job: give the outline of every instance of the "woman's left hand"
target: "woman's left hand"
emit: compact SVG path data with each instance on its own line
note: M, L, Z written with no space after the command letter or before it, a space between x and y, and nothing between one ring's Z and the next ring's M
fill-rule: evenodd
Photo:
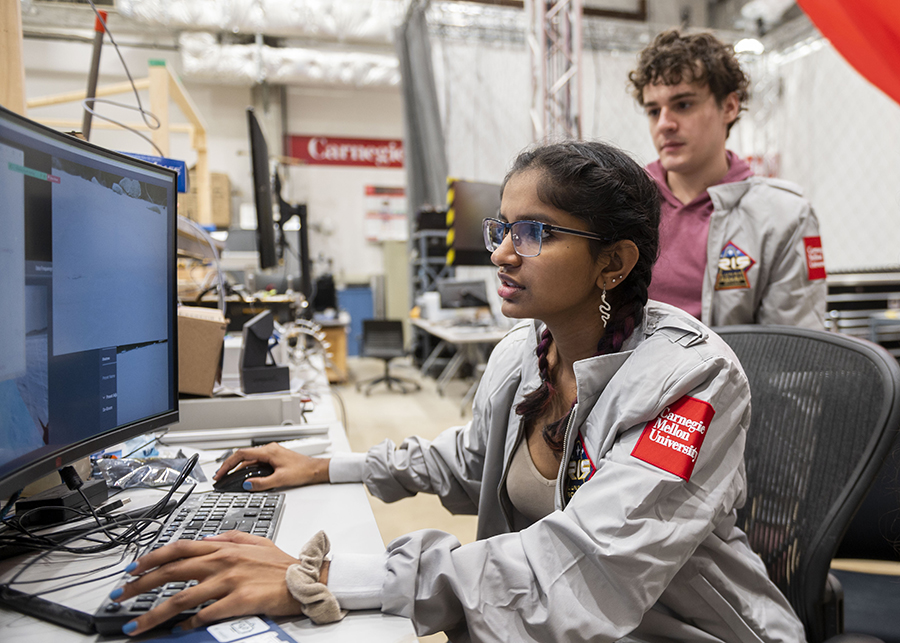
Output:
M212 600L217 601L178 625L185 629L191 629L226 618L254 614L263 614L271 616L301 615L301 606L288 591L285 578L288 567L299 561L278 548L270 540L238 531L232 531L198 541L182 540L158 549L140 558L131 574L140 577L124 586L122 594L113 599L118 602L149 591L168 582L196 579L200 583L181 591L150 611L125 625L122 631L130 635L139 634L160 624L182 612Z

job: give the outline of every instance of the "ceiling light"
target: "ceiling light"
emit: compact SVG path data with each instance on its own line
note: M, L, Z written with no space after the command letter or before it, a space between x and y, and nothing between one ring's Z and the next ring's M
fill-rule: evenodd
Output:
M734 45L734 51L737 53L749 53L758 55L764 52L765 48L762 42L754 38L743 38Z

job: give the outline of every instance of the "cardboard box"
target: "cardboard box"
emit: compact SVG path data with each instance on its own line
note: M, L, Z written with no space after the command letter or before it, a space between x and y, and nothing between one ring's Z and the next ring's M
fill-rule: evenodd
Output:
M220 228L229 228L231 225L231 187L229 177L223 173L211 173L210 181L212 196L212 223Z
M207 396L211 396L216 382L221 380L221 369L223 346L227 326L227 322L220 309L201 307L190 307L182 306L178 310L179 392Z
M192 168L189 173L190 177L189 183L190 192L178 194L178 213L203 225L214 225L218 228L229 228L231 224L231 188L229 176L223 173L210 173L211 207L211 220L201 220L199 213L196 173Z

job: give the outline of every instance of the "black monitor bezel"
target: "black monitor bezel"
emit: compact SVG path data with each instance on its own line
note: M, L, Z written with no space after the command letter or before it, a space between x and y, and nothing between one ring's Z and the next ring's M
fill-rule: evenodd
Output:
M254 199L257 223L257 248L259 256L259 268L264 269L272 268L278 266L277 243L273 210L272 183L268 156L268 144L257 119L253 107L247 107L247 112L251 163L252 167Z
M178 384L179 378L178 360L176 251L177 245L177 185L178 175L175 170L112 151L37 123L0 105L0 119L7 119L18 125L39 135L47 136L57 142L108 158L114 161L169 175L172 185L173 196L169 215L168 250L170 305L171 312L170 325L173 361L172 366L175 393L173 398L174 408L154 416L135 421L104 432L40 456L30 463L13 471L0 479L0 499L5 499L32 483L52 473L62 467L103 449L123 442L129 439L175 423L179 422Z

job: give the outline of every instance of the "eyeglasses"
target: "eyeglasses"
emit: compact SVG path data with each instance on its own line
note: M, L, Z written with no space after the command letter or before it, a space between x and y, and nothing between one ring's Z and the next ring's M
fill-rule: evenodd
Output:
M603 237L591 232L566 228L536 221L522 220L509 223L493 218L485 218L483 222L483 232L486 249L493 252L502 244L507 232L511 233L515 252L521 257L535 257L540 254L542 247L542 240L549 236L551 232L570 234L600 241L607 241Z

